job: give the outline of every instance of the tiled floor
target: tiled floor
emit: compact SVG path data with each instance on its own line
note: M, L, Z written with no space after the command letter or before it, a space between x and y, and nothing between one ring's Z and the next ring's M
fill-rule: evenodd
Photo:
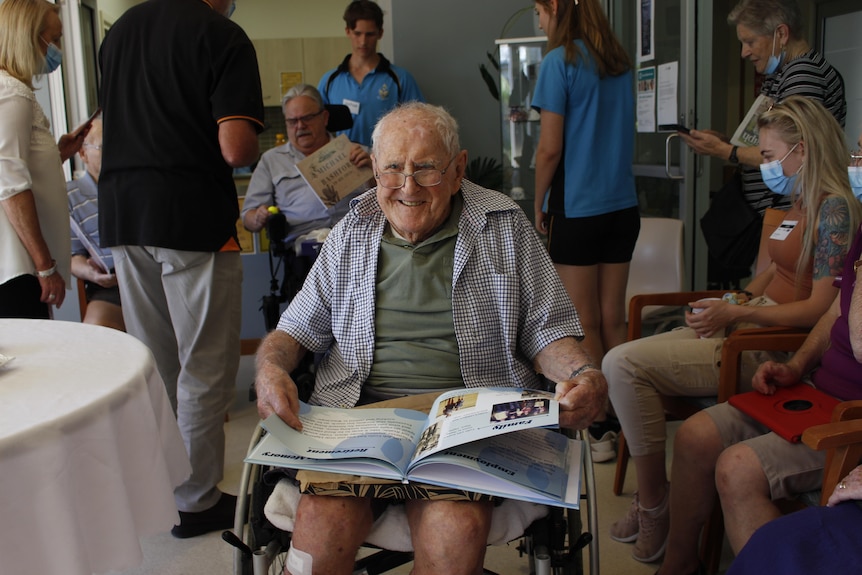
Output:
M201 537L183 540L175 539L166 531L143 538L142 543L144 559L140 566L119 573L123 575L229 575L232 571L232 548L222 540L219 533L211 533ZM650 575L655 572L657 565L639 563L630 557L630 546L612 541L607 535L608 526L627 511L634 486L634 469L628 473L624 496L616 497L611 492L615 463L595 464L597 488L599 529L598 538L601 575ZM237 384L237 399L227 424L226 476L221 486L224 491L237 494L242 468L242 460L247 450L249 439L258 419L254 405L248 402L248 387L253 378L253 357L243 357ZM525 575L529 573L526 558L520 557L514 545L489 548L486 559L486 567L501 575ZM396 570L392 574L401 575L409 573L409 565ZM729 563L729 554L725 548L724 567Z

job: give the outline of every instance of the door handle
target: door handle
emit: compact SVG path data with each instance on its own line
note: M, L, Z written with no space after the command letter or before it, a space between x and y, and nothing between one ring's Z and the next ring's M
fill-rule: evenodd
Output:
M674 132L669 135L666 139L665 162L665 171L668 178L672 180L682 180L685 178L684 174L674 175L671 171L670 159L671 155L671 139L680 137L678 133Z

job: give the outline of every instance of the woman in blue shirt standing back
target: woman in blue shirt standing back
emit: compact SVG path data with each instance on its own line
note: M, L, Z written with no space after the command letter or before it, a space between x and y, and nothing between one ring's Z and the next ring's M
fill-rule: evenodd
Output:
M540 25L548 37L548 52L543 59L532 104L541 114L541 134L536 156L535 199L536 227L540 233L548 235L548 249L557 270L580 316L586 334L583 345L598 366L606 350L625 341L625 294L630 262L640 227L640 219L632 169L635 124L632 67L629 56L614 34L598 0L537 0L535 5Z

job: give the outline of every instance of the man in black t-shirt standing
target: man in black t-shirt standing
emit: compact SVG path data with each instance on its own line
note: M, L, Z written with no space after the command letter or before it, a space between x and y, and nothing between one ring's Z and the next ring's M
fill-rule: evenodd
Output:
M242 273L235 223L238 217L238 203L231 168L252 164L258 157L257 133L263 128L263 106L256 55L247 34L228 18L233 8L232 0L149 0L128 10L113 26L101 46L100 59L103 79L99 97L104 111L104 153L99 188L100 234L103 247L112 247L127 330L150 347L168 391L192 465L192 475L174 491L181 522L171 532L179 539L232 526L236 498L218 491L224 468L224 416L233 394L239 359Z

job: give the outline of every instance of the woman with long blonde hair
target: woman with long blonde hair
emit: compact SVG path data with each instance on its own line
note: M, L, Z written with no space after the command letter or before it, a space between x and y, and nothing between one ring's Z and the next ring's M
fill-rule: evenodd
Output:
M831 306L839 290L833 284L835 276L841 273L852 236L862 220L862 206L851 191L847 170L848 156L841 127L823 105L812 99L797 96L788 98L759 117L759 142L764 180L775 193L791 195L791 205L778 229L768 239L769 266L746 286L753 299L743 306L724 301L692 301L693 312L686 314L687 327L626 343L609 352L602 367L609 382L609 395L625 435L637 472L637 491L628 513L610 527L613 540L636 543L632 555L638 561L653 562L663 554L668 541L670 486L667 481L665 444L667 435L661 396L713 396L717 394L722 339L739 327L772 326L813 327ZM745 352L742 357L740 384L750 390L752 377L761 361L785 357L764 352ZM689 489L684 483L674 486L673 492Z

